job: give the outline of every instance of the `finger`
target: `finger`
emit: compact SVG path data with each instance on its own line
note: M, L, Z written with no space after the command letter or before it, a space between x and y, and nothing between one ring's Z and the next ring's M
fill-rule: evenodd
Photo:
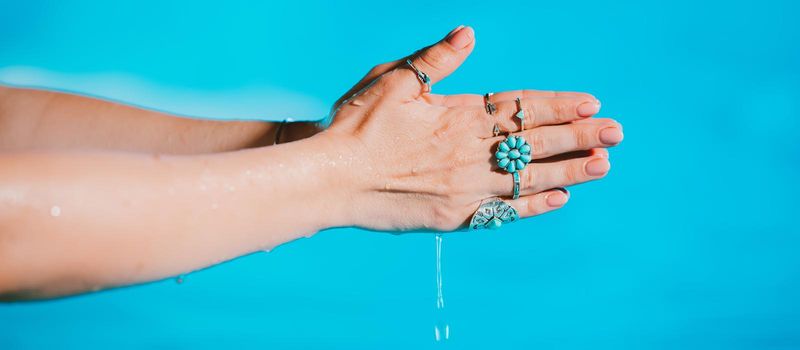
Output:
M405 59L401 59L377 65L370 69L370 71L357 83L337 100L334 104L334 108L338 107L342 103L356 94L378 77L383 74L397 67Z
M574 123L552 126L547 126L531 129L515 135L524 137L531 148L531 155L533 159L541 159L551 157L559 154L589 149L612 147L620 143L623 139L623 134L619 124L612 120L606 118L604 122L590 123ZM494 145L504 139L499 137L491 139Z
M600 104L594 100L581 96L579 97L546 97L524 98L519 100L503 101L495 103L497 111L494 115L498 119L505 120L504 124L515 125L517 126L506 130L517 131L521 128L520 121L518 117L521 110L526 129L547 125L561 124L590 117L598 113L600 109Z
M448 76L460 66L473 50L475 41L473 28L469 27L462 27L456 29L443 39L437 43L420 51L412 56L411 61L418 70L425 73L430 79L430 84L434 84ZM378 78L379 82L374 88L383 90L375 94L396 97L402 99L414 99L422 95L425 90L425 86L419 79L415 71L404 64Z
M538 193L552 188L563 187L599 179L605 176L610 168L606 150L598 151L594 148L592 156L568 159L545 163L539 162L529 164L520 171L520 194L527 195ZM503 196L511 195L513 188L513 181L511 175L504 171L494 171L489 175L493 178L490 182L493 186L493 193Z
M411 56L407 56L400 59L388 62L374 66L362 79L336 101L334 107L338 106L344 101L357 93L377 78L382 75L396 68L402 64L405 64L406 59L411 58ZM447 37L451 36L456 31L464 27L465 26L459 26L448 33ZM437 95L431 98L436 100L437 104L443 96L441 95Z
M520 217L523 218L539 215L561 208L566 204L570 196L568 191L563 188L558 188L543 192L518 198L514 200L506 200L510 205L516 209Z
M517 98L568 97L577 98L582 98L588 100L593 100L599 102L593 95L581 92L565 92L538 90L512 90L493 94L490 100L494 103L505 101L513 101ZM485 104L483 95L471 94L457 94L455 95L443 96L442 104L446 106L482 106Z

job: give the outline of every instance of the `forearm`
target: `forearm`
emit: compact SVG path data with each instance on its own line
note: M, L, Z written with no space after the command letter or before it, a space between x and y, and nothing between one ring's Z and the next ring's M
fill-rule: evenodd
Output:
M277 123L254 121L222 121L185 118L93 98L64 93L0 86L0 150L34 150L97 149L169 154L193 154L229 151L269 145L273 144L277 129ZM297 124L283 130L282 142L308 137L316 133L307 125Z
M159 157L120 153L26 154L0 156L0 266L0 294L6 299L50 297L160 279L204 267L258 250L263 250L331 226L345 225L344 205L337 205L347 189L340 175L342 164L335 161L338 157L320 137L268 148L213 155L170 157Z

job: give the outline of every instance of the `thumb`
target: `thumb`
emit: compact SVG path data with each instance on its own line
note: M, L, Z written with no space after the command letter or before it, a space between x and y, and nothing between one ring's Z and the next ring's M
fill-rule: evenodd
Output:
M455 71L466 59L473 50L475 42L474 30L467 26L459 26L451 32L443 39L437 43L421 50L409 57L414 66L420 71L428 75L431 85L435 84ZM398 94L403 97L414 98L419 96L425 91L425 87L413 69L405 64L401 64L387 79L391 80L390 84L385 85L396 91L385 91L384 94Z

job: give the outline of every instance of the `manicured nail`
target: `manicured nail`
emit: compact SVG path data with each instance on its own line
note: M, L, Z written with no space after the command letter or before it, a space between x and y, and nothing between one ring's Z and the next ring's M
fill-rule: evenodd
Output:
M546 198L547 205L551 207L561 207L567 202L568 198L566 194L559 192L551 192Z
M604 175L609 171L610 167L610 163L607 159L603 158L598 158L588 161L585 165L585 170L588 175L593 176L600 176Z
M600 105L599 102L584 102L577 107L577 112L580 117L589 117L598 113L600 109Z
M474 30L470 27L460 26L460 28L456 28L447 38L446 41L456 49L460 50L466 47L473 41L474 37Z
M564 193L565 194L569 195L569 191L565 188L561 187L563 188L556 188L556 190L558 190Z
M465 27L463 26L465 25L459 25L459 26L455 28L448 33L445 38L449 38L452 35L457 31Z
M599 138L601 142L607 145L615 145L621 142L623 138L623 134L619 128L614 126L615 127L608 127L601 129L599 134Z

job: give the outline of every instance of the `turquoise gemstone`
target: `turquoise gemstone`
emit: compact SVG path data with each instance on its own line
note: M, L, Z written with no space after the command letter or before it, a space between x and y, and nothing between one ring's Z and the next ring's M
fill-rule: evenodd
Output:
M510 149L516 148L516 138L515 138L512 136L510 136L505 142Z
M518 111L515 115L516 118L520 119L524 119L524 117L525 115L523 110L519 110L521 111Z
M511 160L507 158L503 158L498 161L498 166L502 168L505 168L508 164L510 161Z
M530 154L522 154L521 156L520 154L519 160L520 160L526 163L529 163L531 160L532 159Z
M526 154L530 154L531 150L531 148L529 144L524 144L526 145L522 145L519 149L521 153Z
M516 171L516 167L515 162L509 162L506 168L507 171L511 173L515 172Z
M507 155L507 157L513 160L518 158L521 156L520 152L516 149L512 149Z
M517 159L513 162L515 162L517 170L521 170L525 168L526 164L527 163L525 163L519 159Z
M506 158L510 155L507 152L499 151L497 152L496 152L495 156L498 160L501 159Z
M488 228L493 230L498 229L502 226L503 223L502 220L501 220L497 218L494 218L488 222L487 225Z
M524 138L518 136L516 144L516 148L520 148L527 143Z
M507 142L500 142L498 146L499 151L506 152L507 152L511 149L510 148L506 143Z

